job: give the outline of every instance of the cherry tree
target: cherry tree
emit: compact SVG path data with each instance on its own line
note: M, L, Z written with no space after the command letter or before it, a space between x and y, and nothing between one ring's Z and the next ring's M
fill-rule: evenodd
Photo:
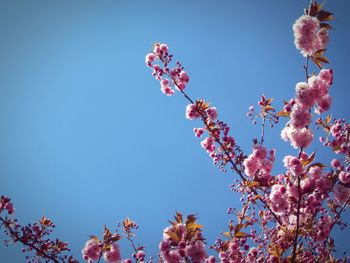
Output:
M143 245L136 245L135 238L136 222L128 218L119 224L113 232L106 225L101 238L92 234L82 250L83 259L88 262L151 262L211 262L346 262L348 258L335 258L336 243L330 234L337 224L343 229L346 225L341 216L349 208L350 200L350 124L344 119L327 115L333 100L329 92L333 83L333 70L325 66L330 63L325 55L329 39L329 32L332 28L328 21L333 20L333 14L325 10L322 5L313 0L293 25L294 43L306 62L303 69L306 78L296 83L294 97L287 99L280 110L273 103L273 99L263 95L256 106L250 106L247 115L255 125L260 125L260 137L254 140L251 149L244 151L231 131L229 125L220 119L217 108L203 99L192 99L187 90L191 78L180 61L175 61L166 43L155 43L151 52L146 55L146 65L152 70L152 74L160 83L161 92L170 97L179 92L188 103L184 114L188 120L196 120L198 124L193 130L195 137L201 138L200 145L208 154L213 163L223 172L233 174L234 178L231 189L241 195L241 207L228 210L235 217L228 222L228 229L211 245L207 244L196 215L184 216L178 211L168 227L164 229L159 245L159 254L155 257L146 257ZM8 238L6 245L12 242L23 244L23 252L30 254L26 257L29 262L78 262L67 254L68 246L66 242L48 238L54 227L53 222L44 216L38 223L21 226L13 216L15 210L9 198L2 195L0 203L0 216L1 226ZM280 139L291 145L290 154L283 157L284 172L276 174L273 169L276 162L276 149L269 149L264 145L266 131L269 124L273 128L278 122L284 125ZM337 157L325 163L318 160L319 153L312 152L309 147L312 142L317 142L323 147L331 149ZM134 252L128 257L124 256L117 242L123 238L128 241ZM317 141L315 129L323 129L324 135Z

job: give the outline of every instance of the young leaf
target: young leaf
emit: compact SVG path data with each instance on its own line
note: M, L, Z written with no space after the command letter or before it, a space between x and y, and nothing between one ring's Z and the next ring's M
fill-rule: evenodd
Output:
M333 14L327 11L323 10L322 10L318 12L317 15L318 20L322 22L325 21L334 20L334 17L332 16Z
M230 232L224 232L221 234L228 238L231 238L231 236Z
M320 23L320 27L323 28L324 28L328 30L333 29L333 28L330 24L326 23Z
M285 111L279 111L279 113L278 111L276 115L282 117L290 117L290 113Z
M164 232L172 239L176 242L180 241L179 240L179 238L177 234L173 232L169 231Z
M111 237L112 235L110 231L105 224L104 229L103 241L105 241Z
M247 236L247 234L243 232L237 232L236 234L235 232L235 237L237 237L238 238Z
M332 115L330 115L326 117L325 122L327 126L330 122L332 118Z
M313 152L306 160L302 160L301 162L303 166L305 166L312 162L314 160L315 156L315 152Z
M180 224L182 224L182 214L180 212L176 212L175 219L176 222Z

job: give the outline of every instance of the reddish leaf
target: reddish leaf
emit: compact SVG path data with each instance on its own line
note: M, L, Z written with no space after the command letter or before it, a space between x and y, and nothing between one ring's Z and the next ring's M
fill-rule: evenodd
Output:
M231 236L230 232L224 232L221 234L228 238L231 238Z
M237 232L236 234L235 232L235 237L237 237L238 238L247 236L247 234L243 232Z
M322 22L325 21L334 20L333 16L332 16L333 14L327 11L323 10L322 10L318 12L317 15L318 20Z
M320 27L323 28L327 29L328 30L333 29L331 25L327 23L320 23Z
M175 219L176 222L180 224L182 224L182 214L180 212L176 212Z
M290 117L290 113L285 111L280 111L276 113L277 116L284 117Z
M302 160L301 162L303 166L305 166L312 162L314 160L315 156L315 152L313 152L306 160Z
M173 232L169 231L164 232L172 239L174 240L172 241L178 242L179 240L179 238L177 234Z
M111 237L112 235L110 231L105 224L104 229L103 240L105 241Z

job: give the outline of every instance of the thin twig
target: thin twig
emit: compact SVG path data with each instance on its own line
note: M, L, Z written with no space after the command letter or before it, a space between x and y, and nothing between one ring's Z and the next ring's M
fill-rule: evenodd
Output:
M262 146L264 141L265 129L265 125L266 117L265 115L263 116L262 125L261 138L260 145Z

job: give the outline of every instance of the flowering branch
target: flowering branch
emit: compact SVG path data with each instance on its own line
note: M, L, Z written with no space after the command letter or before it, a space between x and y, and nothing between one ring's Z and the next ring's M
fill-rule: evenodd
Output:
M46 238L47 235L51 234L52 230L55 226L52 221L43 216L39 223L29 224L25 226L18 224L16 219L4 218L0 216L1 223L0 228L4 226L4 231L9 237L13 243L19 242L25 247L21 250L24 252L29 252L34 251L35 255L33 261L41 259L57 263L62 262L77 263L78 261L74 260L72 256L62 255L66 251L70 251L66 242L63 242L58 239L54 241ZM1 195L0 202L0 214L6 209L9 215L13 214L15 210L9 198ZM30 257L26 256L28 263ZM9 240L4 242L8 244Z

